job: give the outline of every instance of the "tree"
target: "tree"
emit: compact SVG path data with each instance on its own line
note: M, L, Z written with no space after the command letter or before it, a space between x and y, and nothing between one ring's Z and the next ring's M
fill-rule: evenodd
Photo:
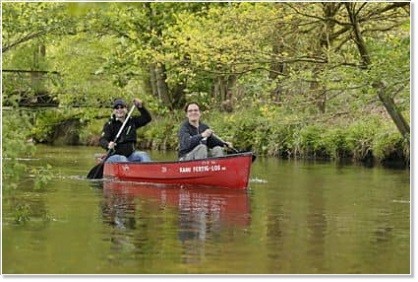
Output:
M405 21L402 16L402 13L409 12L409 3L391 3L377 9L365 11L366 3L361 4L357 3L344 3L352 28L354 40L361 58L361 64L365 70L369 70L376 67L373 63L373 59L363 35L361 24L366 18L385 18L390 17L392 20L400 16L401 20L397 20L391 21L389 25L380 26L380 29L385 31L393 29L396 26L402 25ZM375 77L372 82L372 86L376 91L379 98L403 137L409 141L410 131L410 127L403 117L401 112L395 104L394 97L398 92L403 90L406 87L409 80L405 80L405 77L396 77L390 76L391 85L387 81L385 77ZM409 71L404 66L397 70L400 71L403 76ZM395 87L399 89L394 93L391 93ZM388 59L385 63L391 63Z

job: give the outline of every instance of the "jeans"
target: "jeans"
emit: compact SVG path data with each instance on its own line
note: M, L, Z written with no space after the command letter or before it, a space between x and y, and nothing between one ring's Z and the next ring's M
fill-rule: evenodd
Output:
M122 162L151 162L151 160L149 156L146 152L140 151L135 151L128 157L126 157L122 155L118 155L116 154L109 157L109 158L105 161L109 163Z

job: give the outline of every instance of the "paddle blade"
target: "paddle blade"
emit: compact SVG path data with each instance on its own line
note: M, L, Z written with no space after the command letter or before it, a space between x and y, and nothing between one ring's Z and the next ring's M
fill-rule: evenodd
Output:
M103 178L104 163L101 163L97 165L90 170L87 176L88 179L99 179Z

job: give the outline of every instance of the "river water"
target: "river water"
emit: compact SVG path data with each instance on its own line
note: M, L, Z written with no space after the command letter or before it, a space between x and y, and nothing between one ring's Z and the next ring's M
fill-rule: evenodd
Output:
M2 211L2 274L411 274L411 234L410 175L409 170L392 170L379 167L370 168L354 165L339 165L328 162L309 162L258 157L252 167L250 185L247 191L231 191L227 189L216 189L160 187L112 182L88 181L85 177L94 164L93 155L101 149L90 147L60 147L38 146L37 155L33 158L21 161L32 167L52 166L53 178L43 189L34 189L34 176L29 174L13 192L3 192ZM174 160L175 153L151 151L150 155L155 160ZM18 224L14 221L19 211L30 216L27 222Z

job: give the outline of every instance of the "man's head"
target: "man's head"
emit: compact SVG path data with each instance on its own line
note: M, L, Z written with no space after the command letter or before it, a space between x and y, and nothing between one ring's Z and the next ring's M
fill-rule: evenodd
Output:
M127 112L127 106L123 99L116 99L113 104L113 111L116 117L117 118L121 118L125 116Z
M186 104L185 109L186 115L189 120L189 122L197 122L200 120L200 116L201 116L199 104L195 102L191 102Z

